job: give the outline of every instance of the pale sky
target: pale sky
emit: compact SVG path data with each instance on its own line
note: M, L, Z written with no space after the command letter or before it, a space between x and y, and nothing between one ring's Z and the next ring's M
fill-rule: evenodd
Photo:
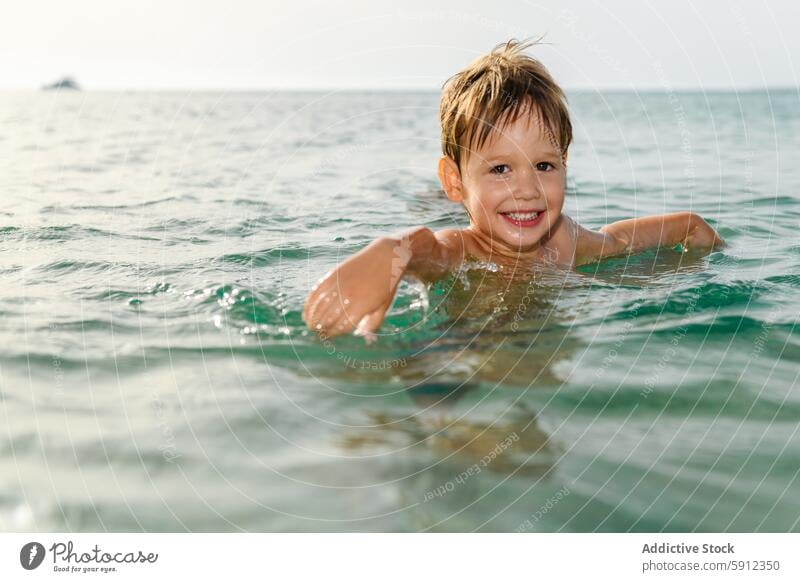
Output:
M322 88L407 88L438 89L446 78L496 44L509 39L544 35L550 44L533 50L566 89L743 89L798 86L800 59L800 4L795 0L682 0L660 1L579 0L492 2L485 0L430 1L416 0L334 2L318 0L7 0L0 4L0 89L32 89L63 76L73 76L88 90Z

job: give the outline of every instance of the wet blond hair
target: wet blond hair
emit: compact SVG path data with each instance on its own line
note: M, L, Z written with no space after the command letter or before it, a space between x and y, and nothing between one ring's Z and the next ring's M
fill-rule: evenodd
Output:
M485 143L493 129L500 129L526 112L532 112L557 149L565 156L572 139L572 128L565 95L541 62L523 53L526 49L538 42L512 40L502 43L445 82L440 103L441 140L443 154L450 157L458 164Z

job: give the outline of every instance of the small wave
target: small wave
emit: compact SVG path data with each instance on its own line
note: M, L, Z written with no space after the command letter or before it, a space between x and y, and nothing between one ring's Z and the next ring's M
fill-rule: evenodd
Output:
M198 199L194 196L189 194L180 196L170 196L163 198L136 203L116 205L75 205L68 207L80 210L116 210L135 209L148 207L162 204L170 202L184 201L193 202Z
M5 227L0 234L16 235L11 239L16 240L22 239L60 242L95 238L160 241L157 238L111 231L74 224L69 225L60 225L31 228Z
M60 260L37 267L36 271L63 274L84 271L92 271L98 273L108 273L123 270L134 270L142 265L102 261L88 261Z
M743 390L732 392L730 382L720 380L701 383L696 386L687 385L679 387L670 386L658 387L645 393L644 386L621 387L614 382L606 388L598 384L588 389L559 390L552 396L552 406L563 406L582 414L600 413L604 416L624 416L635 410L645 413L656 412L667 417L671 416L684 417L689 412L695 417L716 418L720 417L739 418L746 413L748 420L767 420L777 422L796 422L800 415L800 403L776 402L754 395Z
M625 304L624 311L617 314L618 317L638 317L646 315L683 315L709 309L719 309L727 307L744 306L751 304L769 290L771 286L756 282L745 281L730 283L721 283L708 281L695 286L672 291L665 297L633 301Z
M224 285L217 288L204 299L203 303L221 306L225 311L227 318L241 323L261 325L285 325L284 318L286 313L285 302L285 295L281 294L275 296L266 292L254 291L246 288L229 285Z
M755 207L783 207L794 208L798 201L793 196L766 196L764 197L758 197L744 202L750 204Z
M41 331L54 332L62 331L67 332L74 331L84 333L98 331L110 331L115 333L132 332L141 332L141 325L132 325L123 323L119 318L113 319L91 319L57 322L53 322L38 329Z
M81 297L85 299L101 301L111 301L136 299L145 296L151 296L174 291L173 285L162 281L154 284L144 289L106 289L98 293L91 293L96 287L89 287L80 290Z
M346 255L350 251L334 245L301 246L281 246L244 253L233 253L224 255L218 258L217 263L228 264L246 265L252 267L262 267L295 260L307 260L312 257L316 259L333 256Z
M151 232L156 231L160 231L172 233L177 229L181 229L190 228L206 224L206 220L198 218L192 219L169 218L167 219L143 228L142 230Z
M766 277L764 280L770 283L780 285L787 285L793 287L800 287L800 274L790 274L786 275L778 275Z

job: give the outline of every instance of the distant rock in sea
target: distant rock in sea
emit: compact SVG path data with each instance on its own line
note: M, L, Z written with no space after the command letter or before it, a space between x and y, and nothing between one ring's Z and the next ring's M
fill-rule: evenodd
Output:
M70 77L65 77L52 84L44 85L41 90L81 90L80 87L74 79Z

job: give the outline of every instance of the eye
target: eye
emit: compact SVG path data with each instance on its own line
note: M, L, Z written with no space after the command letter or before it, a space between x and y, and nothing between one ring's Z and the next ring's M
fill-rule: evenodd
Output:
M542 171L548 171L555 168L555 166L549 162L540 162L535 165L537 170Z
M511 170L507 164L498 164L500 165L496 165L491 168L490 172L494 174L504 174Z

